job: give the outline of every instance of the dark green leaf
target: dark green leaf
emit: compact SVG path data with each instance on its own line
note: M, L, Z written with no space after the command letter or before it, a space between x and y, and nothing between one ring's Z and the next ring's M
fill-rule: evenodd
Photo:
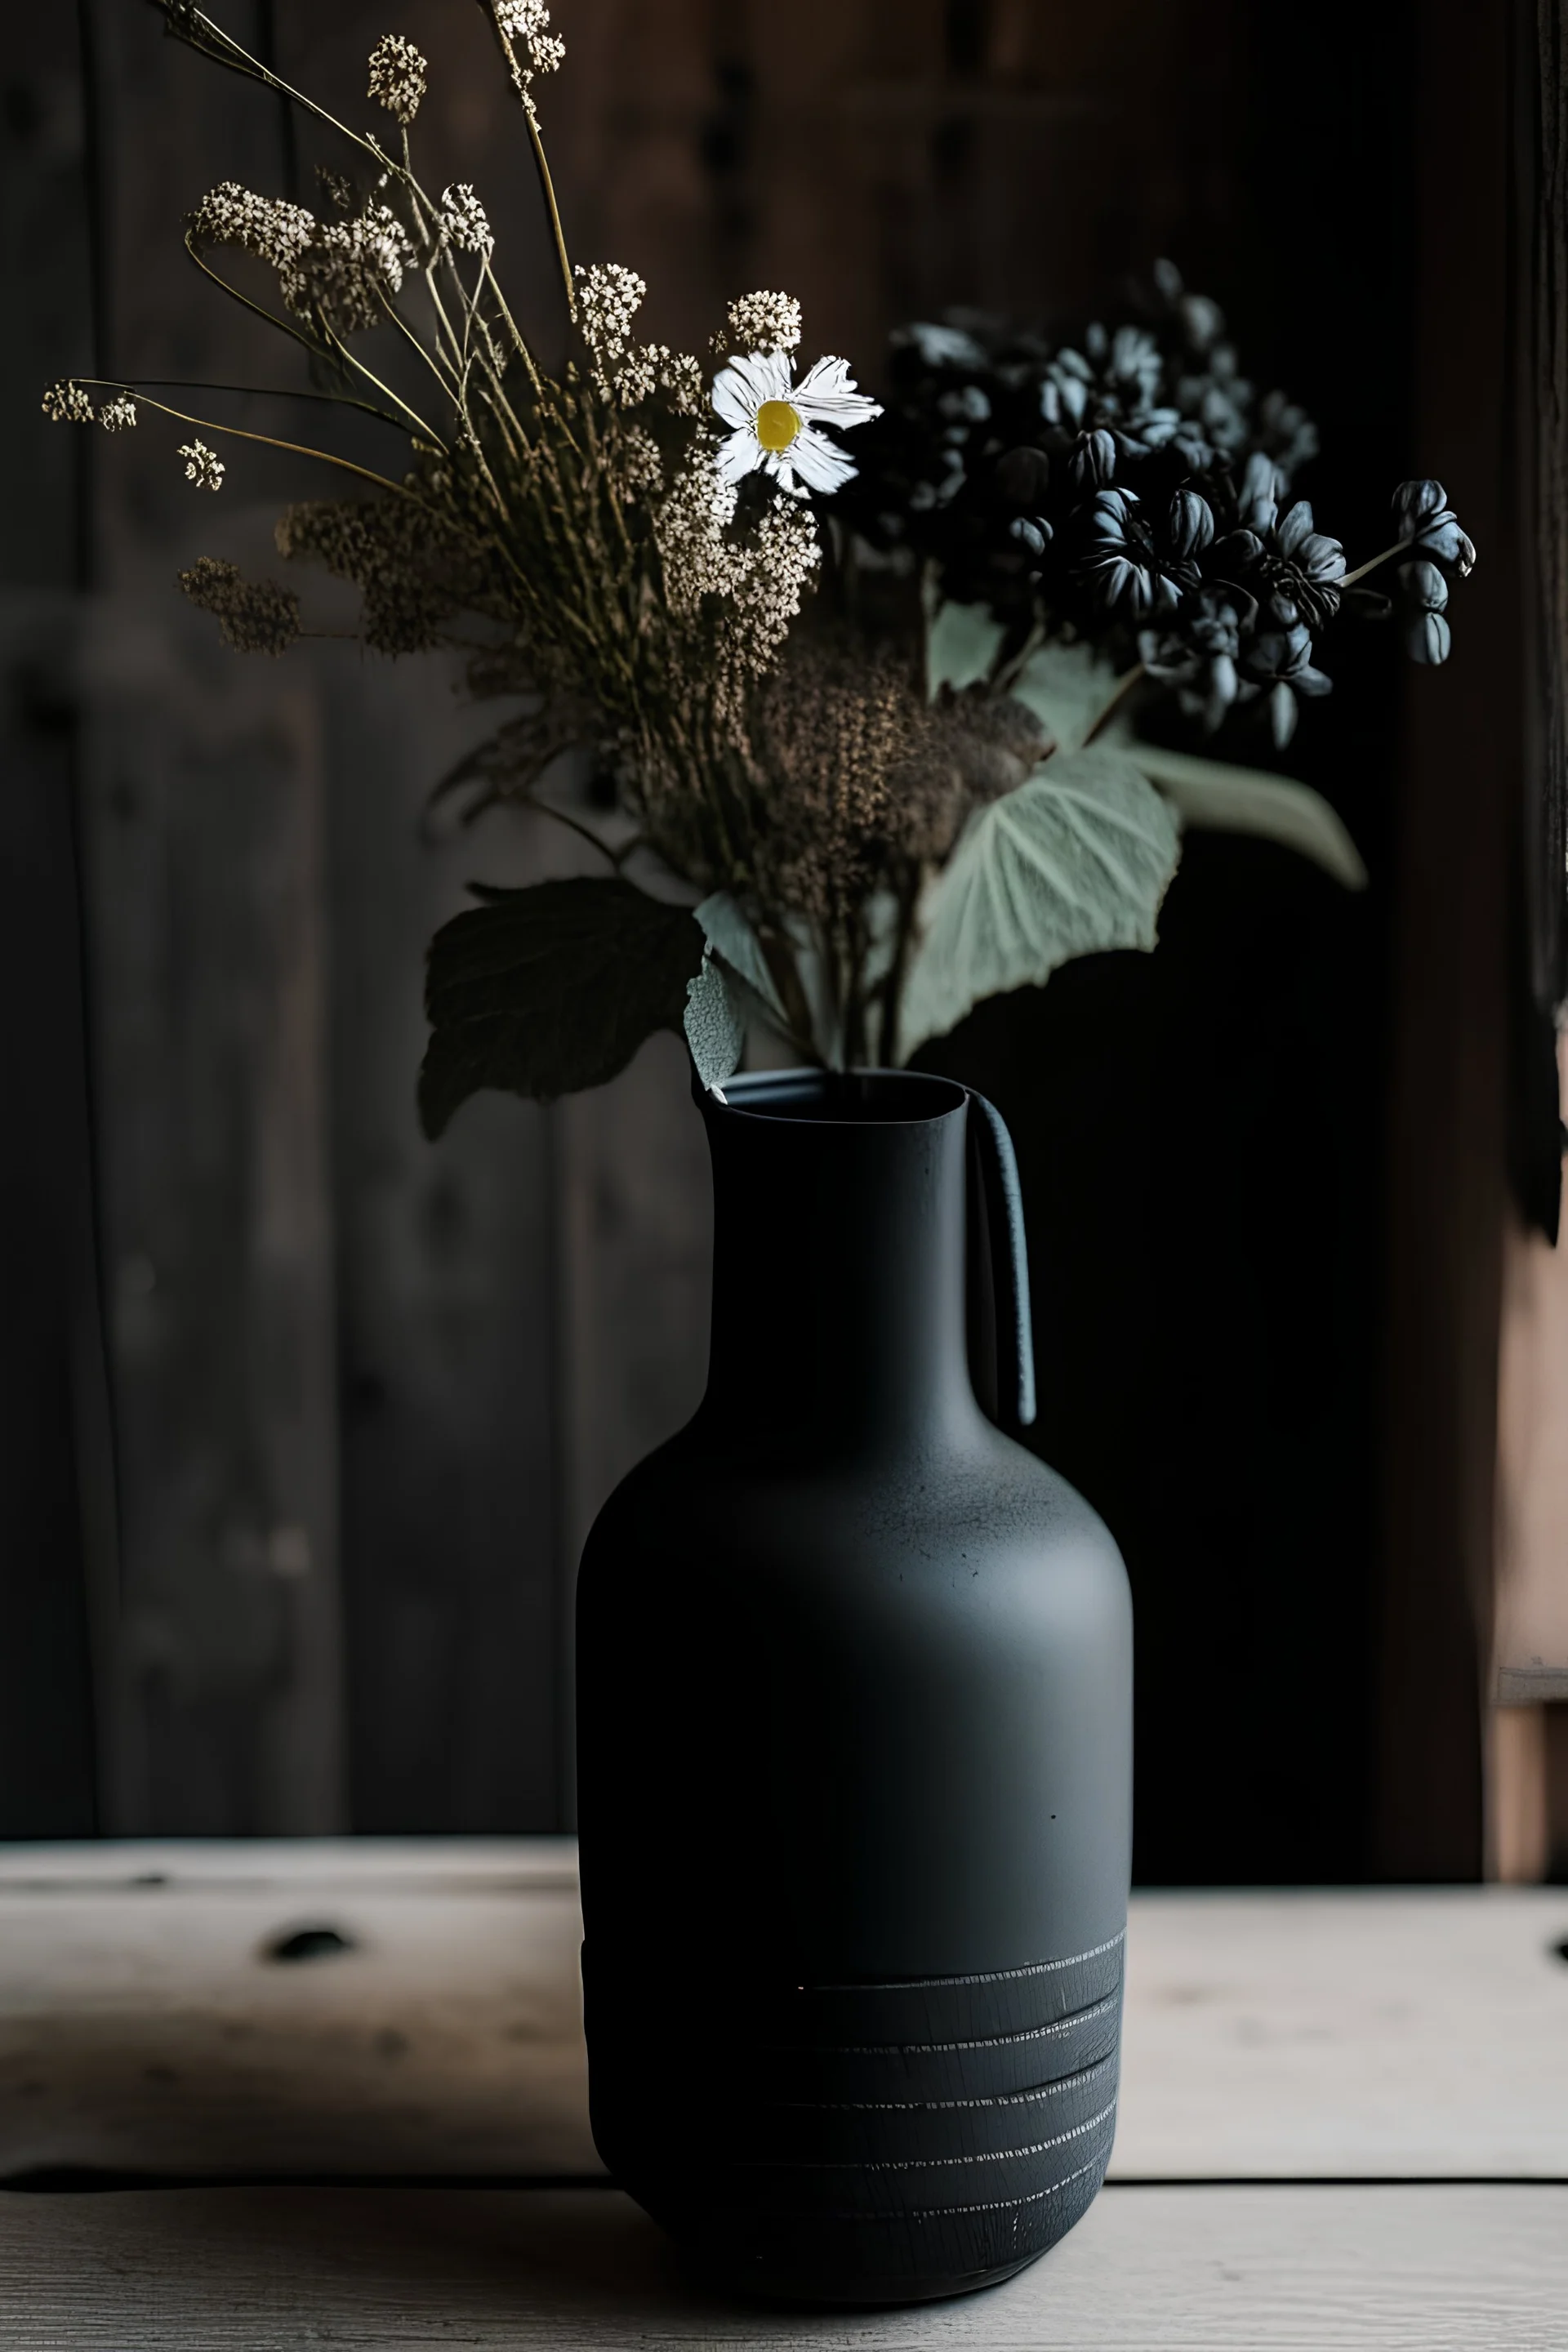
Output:
M705 938L689 909L657 900L624 879L574 878L485 896L485 902L446 923L431 943L425 1003L433 1031L419 1079L420 1114L426 1134L437 1137L469 1094L491 1087L544 1101L607 1081L624 1068L646 1038L660 1028L681 1029L689 983L701 966Z

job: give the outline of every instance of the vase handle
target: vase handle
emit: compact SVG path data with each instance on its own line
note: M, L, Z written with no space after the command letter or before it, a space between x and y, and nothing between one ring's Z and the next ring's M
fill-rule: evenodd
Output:
M1002 1116L984 1097L966 1087L971 1112L970 1130L975 1148L986 1224L994 1295L999 1418L1022 1427L1034 1423L1037 1407L1032 1320L1026 1234L1020 1182L1013 1141Z

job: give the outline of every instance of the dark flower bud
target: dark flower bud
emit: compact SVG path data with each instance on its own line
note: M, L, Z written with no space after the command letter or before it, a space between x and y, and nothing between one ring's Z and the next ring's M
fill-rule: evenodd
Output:
M987 422L992 413L991 402L984 391L977 384L968 383L942 394L937 404L939 413L947 418L973 423Z
M901 331L895 340L912 343L923 362L930 366L984 366L986 356L983 347L967 332L946 324L917 321Z
M1423 524L1413 539L1412 545L1421 551L1454 567L1464 578L1474 569L1477 550L1461 529L1454 513L1447 509L1440 510Z
M1180 559L1191 561L1212 544L1215 533L1214 514L1206 500L1195 491L1182 488L1173 494L1171 504L1168 529L1173 551Z
M1088 406L1089 394L1087 385L1072 372L1068 371L1049 378L1040 388L1041 415L1049 423L1078 427ZM1071 352L1062 354L1056 366L1065 370L1065 362L1079 356Z
M1043 450L1026 446L1008 451L998 462L995 471L996 486L1005 498L1021 507L1036 506L1044 499L1050 479L1050 459Z
M1251 533L1267 534L1276 524L1279 503L1286 487L1284 476L1266 451L1253 451L1245 467L1237 508L1239 523Z
M1416 616L1405 632L1406 648L1412 659L1424 666L1439 666L1446 661L1451 649L1451 628L1444 614L1436 611L1426 611Z
M1401 588L1409 602L1419 613L1440 613L1445 609L1448 599L1448 586L1445 576L1432 562L1423 560L1401 565L1398 576Z
M1168 258L1162 257L1155 260L1152 267L1152 277L1157 289L1165 300L1173 303L1179 300L1184 290L1184 281L1179 268Z
M1116 441L1110 431L1100 428L1080 436L1068 461L1068 473L1074 486L1079 488L1099 490L1108 486L1114 478L1117 457Z
M1205 728L1211 733L1215 731L1237 698L1239 688L1239 680L1235 661L1227 653L1213 656L1209 670L1209 695L1204 716Z
M1009 527L1010 537L1020 542L1034 557L1042 557L1053 535L1050 524L1043 518L1031 518L1021 516L1013 520Z
M1232 531L1215 543L1207 569L1210 574L1231 574L1250 570L1263 555L1263 544L1257 533L1247 528Z
M1446 493L1441 483L1430 478L1408 480L1396 488L1392 502L1397 528L1403 537L1414 537L1423 524L1447 505Z
M1189 296L1181 305L1183 322L1191 344L1200 352L1206 351L1216 342L1225 331L1225 315L1216 303L1207 297Z

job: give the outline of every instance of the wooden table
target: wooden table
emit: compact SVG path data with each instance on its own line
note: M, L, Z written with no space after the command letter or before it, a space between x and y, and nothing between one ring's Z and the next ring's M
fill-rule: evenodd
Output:
M0 1848L0 2342L10 2351L301 2352L301 2347L657 2346L1080 2347L1407 2347L1417 2352L1568 2345L1568 1890L1139 1896L1131 1927L1122 2109L1110 2183L1081 2225L1036 2268L989 2294L910 2313L776 2314L721 2303L682 2280L659 2236L601 2176L587 2132L577 1995L575 1858L567 1842L405 1843Z

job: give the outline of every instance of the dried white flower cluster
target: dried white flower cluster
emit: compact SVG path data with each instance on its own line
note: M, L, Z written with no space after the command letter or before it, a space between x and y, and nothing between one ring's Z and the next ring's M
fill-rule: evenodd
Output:
M555 71L563 60L565 49L563 41L551 33L549 10L544 0L493 0L497 26L509 41L522 45L522 57L513 56L513 74L521 94L526 96L532 79Z
M185 478L198 487L216 492L221 488L226 470L224 464L208 446L198 438L178 447L177 455L185 460Z
M724 615L725 629L736 657L753 675L761 676L772 667L801 608L802 595L821 562L821 550L811 509L782 496L770 504L757 524L752 547L731 591L731 602Z
M442 244L475 255L489 255L495 240L483 206L471 184L458 183L447 187L440 201L437 226Z
M578 323L602 383L625 353L632 322L647 292L646 281L635 271L620 264L609 263L575 268Z
M621 488L634 499L656 495L664 486L663 458L652 436L638 425L627 424L620 437L616 460L616 474Z
M407 497L382 497L363 500L300 502L283 510L274 529L275 545L285 559L316 561L336 576L352 580L362 593L363 641L372 650L398 656L438 645L455 610L472 604L482 589L482 560L425 502Z
M232 562L203 556L179 575L181 588L194 605L218 619L221 638L232 650L280 656L300 635L299 597L274 582L247 582Z
M677 352L661 344L633 346L611 380L611 388L621 405L631 407L662 392L675 413L688 417L700 414L706 401L706 386L700 364L692 356Z
M305 207L282 200L263 196L230 181L210 189L186 219L187 236L193 245L235 247L281 270L300 246L320 225Z
M673 614L690 618L708 596L719 599L712 688L715 705L722 717L735 715L737 691L746 678L762 677L771 667L797 613L805 588L820 562L820 548L811 511L783 496L775 497L747 537L731 536L739 492L717 479L710 450L699 444L678 473L654 524L667 600Z
M413 123L426 91L428 61L411 42L403 37L391 33L383 36L370 54L368 96L383 106L405 129Z
M800 343L803 327L801 304L795 298L781 292L756 290L730 303L725 328L712 337L713 352L721 356L732 352L794 352Z
M295 315L313 319L333 332L351 332L380 324L415 257L405 231L387 205L373 204L350 221L323 222L306 208L225 183L208 193L187 219L187 232L193 246L235 246L278 269L281 297Z
M135 401L130 394L119 394L104 404L99 411L99 421L105 429L113 432L134 427L138 422L138 414Z
M93 422L94 413L89 394L79 383L68 380L52 383L46 389L41 404L43 412L50 421L88 424Z
M707 394L702 372L697 360L661 344L632 345L629 330L647 291L646 283L637 272L617 263L576 268L578 323L589 352L595 383L600 391L624 406L633 406L662 392L677 415L693 416L701 413Z
M415 258L405 231L385 205L370 205L358 216L343 223L312 223L312 234L299 245L279 275L283 300L298 315L315 318L340 334L380 325Z

